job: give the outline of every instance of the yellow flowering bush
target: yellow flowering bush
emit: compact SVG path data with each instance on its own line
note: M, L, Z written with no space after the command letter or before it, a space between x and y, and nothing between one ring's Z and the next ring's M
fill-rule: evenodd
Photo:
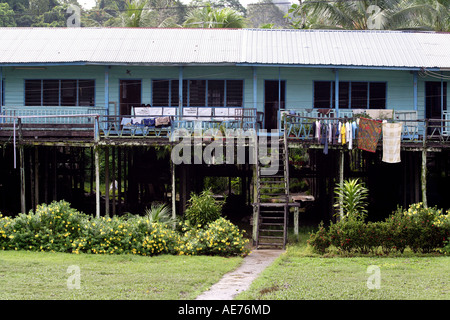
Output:
M8 234L9 242L5 245L5 249L21 249L37 251L58 251L65 252L70 249L72 241L78 238L88 216L72 208L68 202L64 201L55 202L48 205L38 205L35 212L31 211L27 214L20 214L13 219L7 219L4 225L8 227Z
M217 255L225 256L238 255L247 255L249 251L246 247L246 245L249 241L244 236L244 231L239 230L239 228L228 220L222 217L221 217L203 227L198 226L190 227L185 222L183 229L184 232L179 250L179 254L198 255L198 254Z
M12 250L53 251L77 253L108 254L133 254L149 256L160 254L208 254L231 255L246 254L245 245L247 243L239 229L226 219L221 218L203 227L197 225L193 227L186 222L181 230L173 230L171 224L154 222L147 216L102 217L95 218L73 209L66 200L38 206L35 212L31 211L27 214L20 214L14 218L0 216L0 249Z

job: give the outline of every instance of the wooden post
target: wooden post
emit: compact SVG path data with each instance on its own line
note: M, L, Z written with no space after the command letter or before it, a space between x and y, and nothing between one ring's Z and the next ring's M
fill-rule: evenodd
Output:
M34 173L33 156L31 150L30 151L28 154L29 158L29 176L30 190L31 210L35 211L36 206L34 192L35 188L34 187Z
M339 185L342 186L343 186L344 180L344 152L341 148L339 151ZM343 208L343 197L341 194L339 197L339 215L341 221L344 217Z
M90 148L91 161L90 166L90 195L94 194L93 193L94 177L94 165L95 167L94 160L94 148Z
M43 161L44 167L44 176L43 174L44 182L44 202L47 203L48 203L48 186L49 182L48 178L49 170L49 150L46 146L44 149L45 150L44 155L44 163Z
M99 150L98 146L94 146L94 151L95 157L94 155L95 170L95 174L96 192L96 217L99 218L100 216L100 178L99 159Z
M116 158L115 147L112 147L112 191L113 195L112 200L112 213L114 217L116 214L116 176L115 172L116 168Z
M299 224L299 208L300 207L296 206L294 208L294 233L297 237L297 241L298 240L299 230L298 228Z
M174 163L172 162L174 161L168 160L170 161L171 177L171 191L172 211L172 215L173 219L176 219L176 179L175 172L176 168Z
M20 186L21 192L20 196L21 202L21 213L26 213L26 207L25 186L25 169L24 150L24 146L21 144L19 147L20 171Z
M39 204L39 155L39 151L37 146L35 146L34 169L34 186L35 190L34 191L35 201L35 205L38 206Z
M121 204L122 190L122 151L121 147L118 147L117 153L118 163L118 175L117 180L118 178L118 202L119 208Z
M258 226L259 218L258 189L257 185L258 181L257 174L257 164L254 164L253 167L253 220L252 236L253 242L255 245L257 242ZM255 158L255 161L259 161L258 158Z
M110 203L109 194L109 147L106 147L105 150L105 216L109 216Z
M426 147L428 127L428 120L425 120L425 126L423 138L422 159L421 181L422 200L424 208L427 208L427 165L426 167L427 161L427 151Z
M56 201L57 199L57 147L54 147L53 150L53 189L53 200Z

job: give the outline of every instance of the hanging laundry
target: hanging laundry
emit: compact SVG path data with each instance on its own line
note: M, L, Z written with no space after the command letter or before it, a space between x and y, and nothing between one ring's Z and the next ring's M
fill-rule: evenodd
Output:
M372 152L376 152L377 144L380 137L381 132L382 128L382 124L381 121L373 120L364 118L360 118L359 122L358 133L358 148L367 151Z
M343 146L346 142L346 125L344 122L341 127L341 142Z
M352 124L352 131L353 139L356 139L357 134L357 130L358 126L357 121L353 121Z
M382 123L383 145L383 154L382 161L389 163L397 163L401 162L400 155L401 138L402 128L402 123Z
M346 125L346 135L348 143L348 149L352 149L353 136L352 135L352 126L350 122L349 121Z
M317 120L315 123L315 137L319 143L320 137L320 122Z
M157 117L155 121L155 125L159 127L160 126L166 126L170 125L170 117L166 116L162 116L164 117Z
M333 131L333 127L331 123L332 122L328 123L328 143L330 144L332 143Z
M338 133L338 144L341 144L342 138L342 136L341 132L342 124L340 121L338 124L337 135Z
M320 141L323 145L324 143L324 148L323 152L324 154L328 154L328 127L326 124L322 124L324 125L321 125L322 130L321 131L321 139Z

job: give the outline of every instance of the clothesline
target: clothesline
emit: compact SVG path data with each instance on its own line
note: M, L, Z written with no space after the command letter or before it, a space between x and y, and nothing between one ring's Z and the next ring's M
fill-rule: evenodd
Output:
M327 154L329 145L347 145L349 149L353 149L353 141L356 137L358 128L357 121L337 121L331 122L322 120L318 120L314 122L315 138L319 143L324 145L324 153Z
M318 143L324 145L324 154L328 154L328 149L329 145L338 145L347 146L349 150L353 150L353 140L358 139L357 147L359 149L371 152L376 152L377 145L382 132L383 134L383 162L394 163L400 162L400 147L401 141L402 123L394 123L390 121L373 120L364 118L359 118L355 120L350 119L348 120L329 121L325 120L316 120L313 125L314 127L314 137Z

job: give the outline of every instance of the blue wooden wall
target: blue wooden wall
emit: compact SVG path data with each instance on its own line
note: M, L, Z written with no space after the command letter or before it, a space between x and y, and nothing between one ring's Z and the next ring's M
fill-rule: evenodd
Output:
M96 84L95 98L97 107L104 108L105 104L105 81L106 73L109 83L109 101L119 102L119 79L142 79L142 103L151 103L152 79L178 79L180 74L180 66L112 66L108 68L104 66L48 66L41 69L20 69L12 67L3 67L5 106L24 106L24 79L94 79ZM261 67L227 66L218 67L214 66L185 66L182 71L184 79L239 79L244 80L244 106L249 108L257 106L258 111L264 111L264 80L284 80L286 84L286 109L311 108L313 104L313 82L320 80L334 81L336 76L334 68L282 67ZM387 108L398 110L414 110L414 79L413 72L399 70L339 69L339 81L376 81L387 82ZM440 81L437 79L428 77L424 78L417 76L417 109L419 118L425 118L425 81ZM450 105L450 96L447 84L447 105ZM255 102L254 78L256 74L256 100ZM110 114L114 114L113 105L110 105ZM443 74L449 76L449 71Z

